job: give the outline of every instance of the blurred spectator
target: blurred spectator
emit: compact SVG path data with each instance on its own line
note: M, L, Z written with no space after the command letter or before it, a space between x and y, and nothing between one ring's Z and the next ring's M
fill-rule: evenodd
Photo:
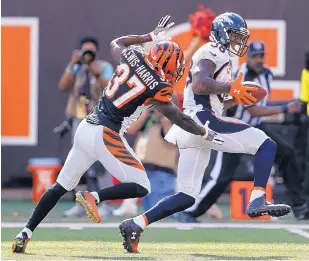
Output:
M236 108L236 117L251 125L263 130L267 135L277 143L277 148L276 161L282 174L292 202L292 208L297 219L309 219L309 208L301 181L299 167L296 162L296 157L293 146L287 142L285 138L267 127L263 122L262 116L268 116L280 113L295 112L299 112L301 108L300 101L291 102L283 106L267 106L267 102L270 90L271 82L273 77L270 69L264 65L265 51L265 47L262 42L256 41L249 44L247 63L242 64L237 72L244 72L244 81L255 81L264 87L267 91L267 97L257 104L249 107L240 105ZM196 201L195 205L185 211L184 218L184 223L188 220L192 223L192 218L195 219L205 213L217 200L226 189L232 179L236 169L240 162L242 154L224 153L218 152L215 164L210 174L210 177L203 186L200 194Z
M306 192L306 193L309 197L309 50L308 50L305 55L305 66L303 70L302 69L301 82L301 94L300 99L304 104L304 110L303 112L304 116L302 122L303 125L302 128L304 131L304 135L302 136L302 140L305 145L305 174L304 185Z
M98 58L99 46L98 40L94 37L83 37L80 41L80 46L79 50L74 50L71 59L64 72L59 82L59 89L64 92L68 91L70 92L66 109L66 115L69 120L64 125L65 127L72 126L72 142L76 131L79 124L94 106L102 94L103 89L106 87L113 74L113 66L108 62ZM101 173L105 171L102 165L98 161L92 165L86 173L86 179L89 191L99 190L96 174ZM64 216L79 216L84 215L85 211L78 203L74 207L69 210L64 212ZM58 128L58 132L63 135L63 133ZM104 207L100 208L103 212Z

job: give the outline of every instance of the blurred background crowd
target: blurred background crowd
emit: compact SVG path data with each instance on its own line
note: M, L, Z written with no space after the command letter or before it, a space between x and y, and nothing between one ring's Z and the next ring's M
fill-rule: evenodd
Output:
M244 5L245 1L237 1L234 6L228 1L224 4L209 0L204 6L197 1L186 1L183 7L173 7L171 3L166 3L166 8L159 7L158 14L143 14L145 3L132 7L128 2L121 7L108 1L88 1L95 7L89 11L78 5L77 0L73 5L58 1L62 8L55 8L56 4L44 3L37 1L3 1L2 34L2 192L2 200L16 200L33 199L34 203L44 190L52 184L68 151L77 126L93 107L112 76L115 66L110 56L108 42L118 36L134 32L142 33L166 12L170 13L176 22L176 26L170 31L171 36L185 51L186 73L192 56L199 47L209 41L211 24L216 15L225 11L234 11L247 19L251 34L247 54L241 59L233 59L233 72L235 76L240 72L244 72L245 80L256 81L268 91L267 97L257 105L249 107L238 106L226 112L228 116L236 117L261 129L277 143L276 163L273 167L269 183L272 187L274 201L283 201L291 204L295 218L301 220L309 220L309 35L304 35L300 25L304 22L288 14L307 11L309 7L306 1L299 1L292 7L288 1L266 1L257 7L261 14L256 13L257 4ZM143 162L152 186L152 192L144 198L102 203L100 207L101 216L135 215L142 209L147 210L163 197L173 194L177 189L176 184L178 149L165 141L164 137L171 126L170 122L156 111L149 109L128 129L127 139ZM225 197L228 202L229 184L234 180L249 181L253 179L252 156L214 152L204 177L202 189L196 204L185 212L174 216L179 222L198 222L198 218L205 214L210 218L223 219L224 214L216 203ZM80 185L91 191L117 182L97 161L85 174ZM74 192L64 200L72 201L72 207L62 213L65 218L85 216L84 209L74 202ZM182 110L182 92L185 82L185 75L175 87L174 103ZM74 17L69 19L68 11L74 12Z

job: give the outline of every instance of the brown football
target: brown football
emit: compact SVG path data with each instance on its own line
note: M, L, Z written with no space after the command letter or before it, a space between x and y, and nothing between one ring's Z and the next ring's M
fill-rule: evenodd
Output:
M243 82L243 85L249 87L257 87L258 89L257 91L249 93L253 96L258 100L253 104L256 104L263 100L266 97L267 93L267 92L262 86L255 82L251 81L247 81Z

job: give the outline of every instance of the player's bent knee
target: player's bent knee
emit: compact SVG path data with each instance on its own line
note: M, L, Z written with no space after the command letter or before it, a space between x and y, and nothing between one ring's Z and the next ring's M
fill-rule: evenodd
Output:
M53 193L60 197L66 194L68 191L58 183L55 183L52 187L47 190L54 192Z
M136 193L137 197L141 198L144 197L150 193L150 187L149 190L145 186L139 185L141 184L136 184Z
M58 184L67 191L71 191L75 188L79 181L80 180L78 180L73 181L67 177L64 173L60 172L60 173L56 181L57 185Z
M180 198L181 196L181 199L178 200L182 203L183 206L183 209L186 209L194 205L195 201L195 198L192 196L188 194L181 192L178 193L179 197Z
M200 190L191 183L192 184L189 184L190 182L183 180L178 180L178 191L191 197L195 199L198 197Z
M149 180L145 174L145 178L137 180L131 181L135 183L144 189L143 191L147 191L148 192L144 195L140 197L144 197L145 196L151 192L151 185Z
M275 154L277 150L277 146L275 142L270 138L269 138L265 140L260 147L259 150L267 150L273 152Z

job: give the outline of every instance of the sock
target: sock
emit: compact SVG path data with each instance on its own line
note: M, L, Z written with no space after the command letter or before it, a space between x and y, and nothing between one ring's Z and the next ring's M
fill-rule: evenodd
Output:
M133 218L133 221L143 229L147 226L148 226L148 221L147 217L143 214L141 215L140 215L136 217Z
M94 196L96 200L97 203L101 203L100 202L99 196L97 192L90 192L90 194Z
M260 147L255 156L254 165L254 187L260 187L266 189L266 187L271 171L272 166L274 162L276 151L276 143L272 140L268 138L268 139L264 141L262 145Z
M255 199L264 195L265 193L265 189L260 187L254 187L253 192L252 190L249 202L253 201Z
M144 214L147 219L148 223L149 224L162 219L171 215L178 212L183 211L188 208L192 206L195 202L194 198L184 193L180 192L179 193L166 197L159 201L156 205L146 212Z
M27 235L29 239L30 238L32 237L32 231L30 229L25 227L22 231L23 233L24 231Z
M97 192L99 197L100 202L106 200L122 199L133 198L138 198L146 196L148 194L148 190L142 186L136 183L121 183L114 185L114 186L103 189L102 189Z
M56 184L45 192L40 200L33 213L29 219L25 227L29 229L33 232L35 229L42 221L46 216L53 208L57 203L62 196L67 192L62 186L57 183Z

